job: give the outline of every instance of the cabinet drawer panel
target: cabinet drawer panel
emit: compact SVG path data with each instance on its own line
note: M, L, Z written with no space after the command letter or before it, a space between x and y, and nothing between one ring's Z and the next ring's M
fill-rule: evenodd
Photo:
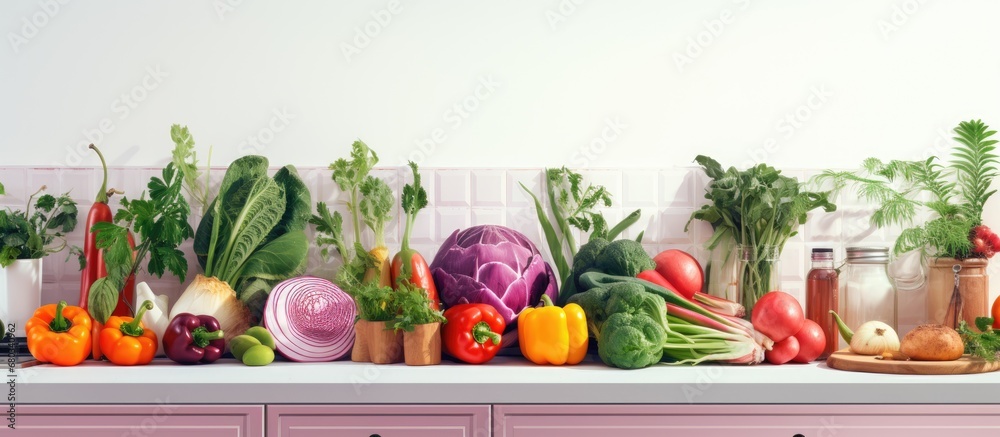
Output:
M264 419L264 406L170 405L18 405L17 410L16 435L28 437L49 437L60 435L79 437L121 437L141 436L176 437L263 437Z
M600 437L622 433L630 437L660 437L666 435L694 435L710 437L726 437L737 435L744 437L830 437L839 436L862 437L883 437L895 432L911 437L938 437L959 431L963 437L991 437L1000 435L1000 405L916 405L912 406L886 405L832 405L824 406L780 405L746 406L741 405L677 406L615 405L611 406L577 405L552 406L503 405L494 407L494 436L499 437Z
M410 405L267 405L268 437L325 437L329 436L360 437L490 437L490 406Z

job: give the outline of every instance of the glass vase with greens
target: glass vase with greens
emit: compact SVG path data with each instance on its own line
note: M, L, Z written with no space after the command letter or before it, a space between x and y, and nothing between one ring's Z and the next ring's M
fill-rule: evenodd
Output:
M717 160L699 154L695 160L711 179L706 188L705 197L710 202L693 213L685 229L696 219L711 223L714 233L704 245L713 252L713 261L708 264L708 293L740 302L747 308L747 319L757 299L781 283L776 270L781 251L788 240L797 234L798 227L806 222L809 211L819 208L831 213L837 206L830 201L830 192L810 192L805 185L793 177L782 175L780 170L762 163L741 171L734 167L724 170ZM730 275L718 273L735 272Z

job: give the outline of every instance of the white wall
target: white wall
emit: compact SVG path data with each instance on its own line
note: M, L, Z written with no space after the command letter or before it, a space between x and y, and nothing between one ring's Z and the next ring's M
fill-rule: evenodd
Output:
M0 48L0 130L3 134L3 165L93 165L95 160L77 152L93 139L105 148L114 165L157 165L166 161L170 123L188 124L200 144L215 145L215 163L224 163L254 150L282 164L323 165L343 154L352 140L360 137L382 153L384 162L394 165L411 156L419 158L417 141L438 136L423 164L441 167L531 167L567 164L579 167L639 167L688 165L697 151L736 165L756 157L785 168L851 167L868 155L909 158L919 156L960 120L977 117L1000 125L1000 57L995 55L1000 41L995 25L1000 3L987 1L931 2L914 0L826 2L708 1L649 1L527 0L499 2L382 0L269 2L245 0L117 1L17 0L0 5L0 27L8 44ZM360 30L377 34L350 56L343 54ZM620 135L608 128L610 143L583 154L610 124L621 124ZM256 147L245 140L258 135L271 142ZM476 107L462 119L453 105ZM678 69L678 55L692 60ZM797 113L804 121L782 122ZM485 80L497 83L490 89L479 85ZM287 113L287 123L274 113Z

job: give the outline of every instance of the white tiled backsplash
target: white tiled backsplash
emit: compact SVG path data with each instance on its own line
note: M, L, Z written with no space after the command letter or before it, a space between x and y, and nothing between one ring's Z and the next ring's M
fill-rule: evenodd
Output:
M518 183L522 183L536 193L541 193L542 169L466 169L422 168L422 182L428 192L429 206L419 214L413 230L411 245L430 261L441 243L455 230L477 224L500 224L521 231L547 253L533 207ZM711 235L711 226L696 220L687 233L683 230L692 212L705 202L703 191L707 179L699 168L660 169L594 169L581 172L587 181L605 186L613 195L614 207L604 211L610 223L616 222L633 209L642 209L642 219L624 234L631 239L644 230L644 246L652 254L670 247L689 251L703 261L709 257L701 244ZM781 269L784 289L804 302L804 278L809 266L809 250L821 246L837 248L842 259L844 245L890 245L899 231L873 229L868 222L871 207L845 195L838 199L838 211L833 213L813 212L808 222L783 250ZM70 237L70 244L82 246L84 222L101 181L99 168L52 168L0 167L0 182L4 182L8 194L0 197L0 207L23 208L28 195L45 184L51 194L69 191L80 207L79 218L81 224ZM64 263L65 256L58 254L49 257L45 264L43 301L77 301L80 275L74 262ZM340 191L331 179L331 172L325 167L301 167L299 172L312 193L313 202L323 201L344 212ZM108 186L124 190L129 197L138 197L151 177L161 174L158 168L110 168ZM913 325L921 322L923 292L918 290L901 296L900 325ZM151 278L144 274L139 278L148 282L156 293L169 295L172 302L183 290L183 283L174 277ZM378 168L372 173L386 180L398 195L403 185L413 181L409 168ZM318 276L331 278L338 262L325 263L313 247L307 272ZM397 248L402 234L400 211L397 205L394 221L388 226L387 245ZM192 256L190 240L183 249L189 254L189 279L201 270ZM807 170L785 171L785 174L803 179L816 172ZM226 169L218 168L212 171L212 184L218 184ZM991 298L997 297L999 281L992 281ZM115 196L110 203L116 210L121 196ZM996 278L997 268L994 262L990 269Z

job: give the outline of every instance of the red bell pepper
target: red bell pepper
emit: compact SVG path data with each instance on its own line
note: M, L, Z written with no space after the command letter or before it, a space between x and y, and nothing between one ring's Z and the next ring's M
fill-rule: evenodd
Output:
M413 185L405 185L402 193L401 200L403 210L406 215L406 223L400 251L393 258L390 269L392 286L397 289L400 281L404 281L418 288L424 289L431 301L430 307L435 310L440 309L440 303L437 292L428 263L422 255L409 247L409 240L413 224L417 213L427 205L427 193L420 184L420 177L416 163L410 162L409 164L412 170L414 179Z
M472 364L480 364L491 360L501 349L502 332L507 328L503 318L492 305L484 304L470 304L458 304L445 311L444 317L448 320L442 329L444 352L461 361Z
M90 148L96 152L102 163L103 175L102 185L91 208L86 221L84 248L84 255L86 263L81 275L80 295L79 304L81 308L87 309L90 289L92 285L97 279L107 276L107 269L104 261L103 252L96 247L96 233L91 230L97 222L113 222L113 215L108 203L110 196L117 191L107 189L108 172L105 159L97 147L91 144ZM134 273L126 281L123 290L119 290L119 299L112 315L117 316L131 316L134 301L135 279ZM133 237L130 231L128 238L130 246L134 249L135 245Z

